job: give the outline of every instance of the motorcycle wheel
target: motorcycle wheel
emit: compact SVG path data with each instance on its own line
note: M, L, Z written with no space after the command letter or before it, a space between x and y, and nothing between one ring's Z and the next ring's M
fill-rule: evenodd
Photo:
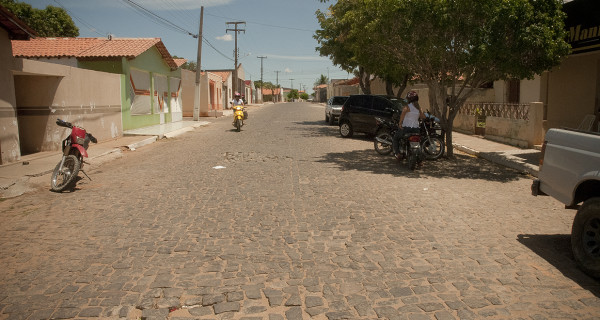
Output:
M236 121L236 131L239 132L240 132L241 128L241 121L242 120L238 119Z
M413 171L417 168L416 167L418 160L418 156L416 153L409 151L408 156L408 166L411 171Z
M389 132L385 130L382 130L376 134L374 141L374 150L381 155L387 155L391 153L392 151L392 145L385 144L378 141L378 139L392 141L393 138Z
M65 159L61 168L60 166L60 162L58 163L53 172L51 178L51 190L57 192L61 192L68 188L77 176L81 166L79 159L74 155L68 155Z
M442 139L438 137L430 137L429 139L425 139L422 143L422 147L424 155L427 160L436 160L443 156L445 147L445 145Z

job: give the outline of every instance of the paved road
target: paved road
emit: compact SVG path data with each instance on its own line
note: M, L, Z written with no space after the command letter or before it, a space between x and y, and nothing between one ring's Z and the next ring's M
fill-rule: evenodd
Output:
M57 194L46 191L0 202L0 319L102 318L293 319L592 319L600 317L600 283L584 275L575 267L569 248L570 226L574 212L562 209L559 203L549 198L534 198L529 193L531 178L480 159L459 155L456 160L431 162L413 174L389 157L377 156L368 138L340 139L335 127L325 125L322 105L289 103L251 109L249 122L240 133L234 132L228 117L215 120L213 124L178 137L146 146L88 172L94 181L82 180L74 193Z

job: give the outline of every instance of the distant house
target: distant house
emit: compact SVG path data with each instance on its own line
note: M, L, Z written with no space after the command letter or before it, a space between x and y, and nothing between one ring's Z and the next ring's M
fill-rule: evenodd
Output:
M223 110L226 105L224 98L224 81L221 75L209 72L202 72L200 78L200 96L198 117L213 117L223 115ZM196 86L196 73L188 70L181 70L182 78L182 105L183 117L194 117L194 110Z
M181 71L180 66L186 61L182 59L173 59L161 40L157 38L38 38L30 40L12 40L12 49L14 57L32 59L74 67L111 73L121 75L121 93L122 101L121 106L123 131L158 124L178 121L182 120L181 83Z
M263 101L266 102L282 102L283 100L283 92L282 88L277 88L271 89L263 88L262 91Z

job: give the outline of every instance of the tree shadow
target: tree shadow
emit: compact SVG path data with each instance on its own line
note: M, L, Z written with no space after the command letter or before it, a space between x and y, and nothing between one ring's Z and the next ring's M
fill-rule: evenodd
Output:
M518 180L520 176L517 171L507 168L467 155L455 154L453 159L443 158L433 161L424 161L422 167L418 168L414 171L409 170L405 159L402 163L390 155L385 156L379 155L372 147L371 149L327 153L314 161L318 162L332 164L337 167L342 171L364 171L376 174L385 174L415 178L429 176L439 178L474 179L501 182L508 182Z
M511 155L520 159L524 162L533 165L538 166L540 161L541 154L541 150L536 152L530 152L516 153Z
M330 125L322 119L317 121L301 121L293 122L294 125L300 125L306 127L301 127L295 126L286 128L286 130L292 131L299 132L299 134L305 137L333 137L341 139L349 139L341 137L338 124ZM353 137L350 139L354 139L368 141L372 141L373 137L366 134L360 133L354 133Z
M317 162L328 163L338 167L342 171L365 171L377 174L385 174L415 178L427 176L439 178L478 179L490 181L504 182L517 181L521 176L521 172L475 157L455 152L453 160L444 157L435 161L424 161L423 166L413 171L409 170L405 161L400 162L390 155L386 156L379 155L373 148L373 137L366 134L356 134L350 139L370 142L370 148L363 150L356 150L344 152L337 152L328 153L316 159ZM336 137L340 139L349 139L340 137L338 126L331 126L322 120L317 121L301 121L293 122L294 126L286 128L291 131L295 131L306 137Z
M566 234L539 235L535 234L520 234L516 237L518 241L559 270L563 275L578 283L581 287L593 293L596 297L600 297L600 281L593 278L587 275L581 270L577 266L572 253L571 246L570 235Z

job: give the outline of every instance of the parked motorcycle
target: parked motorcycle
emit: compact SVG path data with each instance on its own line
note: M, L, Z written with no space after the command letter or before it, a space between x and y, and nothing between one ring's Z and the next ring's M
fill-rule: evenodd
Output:
M393 137L399 128L394 120L389 120L375 116L376 123L378 127L377 133L374 142L375 149L379 154L386 155L391 153ZM415 170L417 164L423 161L424 153L421 145L422 141L421 137L421 133L409 133L404 135L403 140L400 145L401 149L400 151L404 154L407 160L409 169L411 170Z
M88 157L87 150L90 142L97 143L97 139L94 137L83 128L76 126L74 126L70 123L57 118L56 124L62 127L71 128L71 133L62 142L62 149L63 155L61 160L57 165L54 170L51 177L51 190L57 192L62 192L76 182L75 180L83 166L83 158Z
M420 126L421 132L422 142L421 142L424 153L426 159L430 160L434 160L438 159L443 156L445 149L445 145L440 124L439 125L440 120L428 112L425 113L426 118L420 121Z
M426 119L420 121L420 128L421 142L423 157L428 160L435 160L443 156L445 147L440 126L439 125L439 120L427 112L426 115ZM382 155L386 155L392 153L392 143L394 134L399 128L397 124L397 120L389 120L381 118L376 118L377 127L374 142L374 147L377 152Z
M238 105L233 107L234 111L234 119L233 124L235 128L236 126L236 131L239 132L244 123L244 119L246 118L244 108L243 106Z

